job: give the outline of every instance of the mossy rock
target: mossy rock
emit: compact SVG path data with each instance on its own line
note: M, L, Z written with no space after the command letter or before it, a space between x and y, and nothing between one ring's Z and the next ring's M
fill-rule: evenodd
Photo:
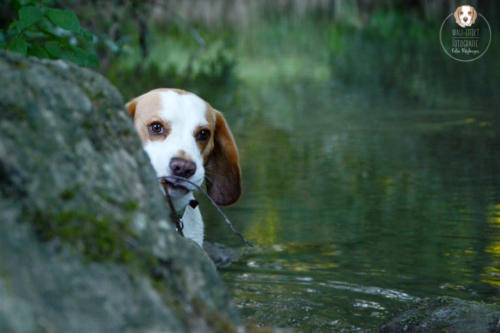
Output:
M2 51L0 57L0 217L0 332L159 332L198 331L208 332L234 329L239 322L238 315L214 265L202 249L190 240L181 238L174 232L154 173L136 135L120 94L105 78L93 71L63 62L28 58Z
M380 328L379 333L405 332L424 333L439 333L443 332L454 333L500 333L500 305L486 304L481 302L467 301L449 297L440 297L433 299L424 299L415 304L407 311L397 316L388 323Z

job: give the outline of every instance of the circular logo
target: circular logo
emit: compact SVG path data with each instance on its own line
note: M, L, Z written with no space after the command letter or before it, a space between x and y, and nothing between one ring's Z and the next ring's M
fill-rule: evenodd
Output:
M472 6L465 5L459 7L452 13L446 17L441 26L439 36L442 49L448 56L455 60L463 62L470 62L478 59L487 52L491 42L491 28L488 22L484 16L476 11Z

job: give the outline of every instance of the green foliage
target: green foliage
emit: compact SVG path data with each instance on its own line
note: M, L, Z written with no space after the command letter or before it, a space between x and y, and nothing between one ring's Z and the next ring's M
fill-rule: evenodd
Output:
M79 20L73 12L65 10L53 9L50 8L46 10L46 15L49 20L57 26L70 31L76 32L80 32L80 27Z
M29 1L19 2L18 18L11 23L6 32L0 32L0 47L10 51L41 58L58 59L62 59L76 64L82 66L97 67L99 63L98 59L92 48L92 41L94 37L89 31L80 26L79 19L72 11L47 7L45 2L39 2L33 0Z
M498 83L494 75L481 75L477 73L487 73L496 69L495 62L498 49L494 40L488 52L480 60L467 64L457 62L446 56L442 50L438 38L439 22L426 22L409 13L393 10L391 11L375 11L362 28L351 29L344 27L333 27L330 32L330 62L332 78L350 86L391 94L402 95L431 105L466 105L484 103L497 93Z
M171 41L166 45L160 44L153 48L151 56L145 60L134 59L132 65L126 65L117 61L107 70L106 75L110 80L122 93L127 100L149 90L160 87L179 87L196 93L213 102L223 93L235 87L237 82L235 73L236 61L234 55L220 43L215 42L204 50L197 52L185 49L186 59L192 52L189 63L180 63L170 57L164 55L169 53L162 48L171 46L178 41ZM134 57L128 55L129 59Z

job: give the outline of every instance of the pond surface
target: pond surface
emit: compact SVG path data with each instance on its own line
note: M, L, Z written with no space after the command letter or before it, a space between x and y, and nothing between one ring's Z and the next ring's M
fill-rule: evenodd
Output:
M224 209L235 225L257 247L245 248L208 204L203 202L208 239L240 248L244 255L222 273L243 316L259 326L292 327L300 331L355 331L376 327L418 298L446 295L467 299L500 302L500 134L498 121L486 107L438 109L388 97L368 97L324 84L302 83L287 87L254 89L249 97L238 95L227 102L225 112L239 145L242 162L244 194L238 204Z

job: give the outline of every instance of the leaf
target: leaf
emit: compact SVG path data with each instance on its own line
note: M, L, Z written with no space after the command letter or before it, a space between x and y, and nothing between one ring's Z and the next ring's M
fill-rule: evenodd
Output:
M92 41L93 37L92 33L90 32L86 29L82 27L80 27L78 34L88 41Z
M12 22L9 26L8 28L8 32L10 32L15 29L18 29L19 21L15 20L17 21Z
M67 10L63 10L50 8L46 10L46 15L52 23L64 29L75 32L79 32L80 28L80 24L78 19L76 15L72 12Z
M69 62L71 62L78 65L81 65L81 60L72 53L72 51L64 48L60 58Z
M28 50L28 55L34 56L40 58L49 58L49 54L46 50L45 48L38 46L31 46Z
M82 49L74 46L71 46L72 50L76 59L75 63L76 63L81 66L92 67L97 67L99 64L99 60L95 54L94 52L87 50Z
M99 59L95 53L91 51L87 51L86 58L85 57L86 62L84 66L89 67L93 67L95 68L99 66Z
M23 37L19 37L14 39L13 39L8 45L7 49L11 51L19 53L23 55L26 55L27 49L27 44Z
M45 48L50 56L57 59L62 59L76 64L80 66L93 67L97 67L99 63L97 56L91 51L84 50L80 48L66 44L61 44L57 42L53 41L45 42Z
M49 41L45 43L45 49L51 57L58 59L62 57L63 51L59 43L54 41Z
M32 6L27 6L21 8L18 13L19 17L19 22L17 26L18 30L23 30L35 24L40 21L43 17L43 14L39 8Z

